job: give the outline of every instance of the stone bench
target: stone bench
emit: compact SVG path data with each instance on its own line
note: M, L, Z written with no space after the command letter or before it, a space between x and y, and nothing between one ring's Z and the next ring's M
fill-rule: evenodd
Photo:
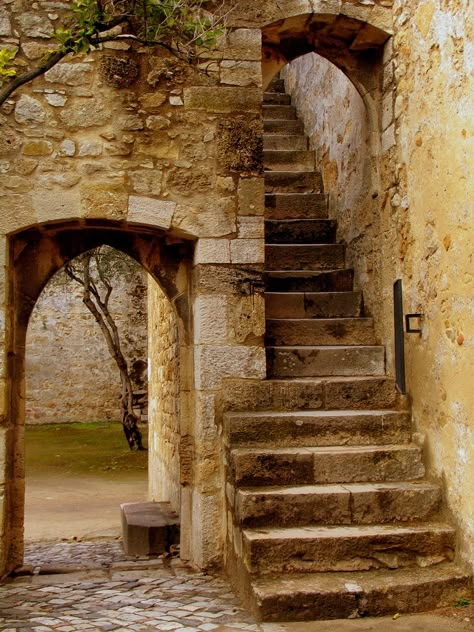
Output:
M121 504L121 514L123 545L125 555L159 555L169 551L172 544L179 544L180 536L179 517L172 509L169 502L138 502Z

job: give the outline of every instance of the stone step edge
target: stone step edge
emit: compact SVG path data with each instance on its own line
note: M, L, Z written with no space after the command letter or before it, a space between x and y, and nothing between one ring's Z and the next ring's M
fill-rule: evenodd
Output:
M290 579L287 575L270 575L260 578L252 578L249 583L251 610L258 620L274 621L294 621L352 618L419 612L452 605L453 599L472 594L472 573L455 563L445 562L433 568L406 568L394 570L373 570L361 572L344 572L293 574Z
M260 495L275 496L285 496L286 494L299 495L307 495L323 493L325 494L336 493L341 490L352 493L405 490L408 488L411 490L441 490L440 485L427 480L421 480L409 480L369 482L327 483L317 483L294 485L281 485L249 486L235 487L236 493L245 496Z
M333 409L329 410L313 409L306 409L297 411L286 411L288 410L278 411L273 410L267 411L228 411L223 414L226 416L250 416L254 417L275 415L298 416L319 416L323 417L338 416L350 417L363 415L370 416L400 414L409 415L409 410L385 409L372 409L368 410L360 409Z
M311 541L315 540L341 538L347 539L358 537L409 535L415 533L432 532L455 534L455 528L447 522L418 521L410 524L402 525L395 523L368 525L339 525L335 526L313 525L307 525L303 527L275 527L269 526L264 528L260 527L242 529L243 536L250 543L261 540L272 541Z
M295 455L305 453L317 454L321 453L326 455L333 454L347 453L358 454L366 452L406 450L410 450L421 451L423 447L414 442L404 444L388 444L380 445L368 444L355 446L351 445L320 446L314 447L277 447L273 448L269 447L262 448L254 447L230 447L230 455L266 455L279 454L283 455L288 454ZM279 411L284 413L285 411Z

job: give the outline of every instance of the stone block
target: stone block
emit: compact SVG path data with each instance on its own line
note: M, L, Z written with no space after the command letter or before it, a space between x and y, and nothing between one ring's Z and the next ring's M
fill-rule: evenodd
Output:
M35 212L36 208L29 195L10 193L5 195L0 195L0 203L2 210L0 214L0 233L7 234L12 231L17 230L30 225L36 221Z
M236 28L228 31L225 37L219 43L218 47L213 51L203 51L202 59L221 59L225 56L226 59L244 61L261 61L261 48L262 44L261 33L260 29L244 28Z
M179 517L172 509L170 504L165 502L145 502L143 503L127 503L121 505L123 547L126 555L159 555L169 551L172 545L179 544L180 537L179 524Z
M129 196L128 203L128 214L127 218L128 222L134 222L151 225L160 228L169 229L171 225L172 220L176 207L176 203L172 201L166 201L153 198L138 196Z
M241 377L247 379L258 378L263 379L266 374L265 352L263 347L251 346L205 346L196 346L194 359L195 373L195 384L197 390L215 389L219 388L223 378Z
M220 65L220 81L224 84L239 86L262 86L262 78L261 63L258 62L231 60L223 60Z
M264 239L238 239L230 241L231 262L240 264L257 263L264 263L265 259Z
M46 114L44 108L38 100L26 95L22 95L16 104L14 113L15 119L19 124L42 123L46 120Z
M199 239L196 246L194 258L194 265L212 263L222 264L223 263L231 263L230 254L230 241L227 239Z
M53 150L53 145L51 142L43 140L31 140L24 143L22 151L23 155L30 156L47 156L52 154Z
M85 63L63 63L58 64L45 73L45 81L52 83L58 83L70 86L77 86L90 85L92 78L92 68L91 64Z
M127 202L128 196L126 191L120 183L104 182L103 183L87 184L86 183L81 186L81 207L85 212L85 216L91 218L103 218L119 220L126 218L127 212Z
M11 24L9 16L5 9L0 8L0 37L9 37L11 34Z
M223 113L228 113L238 111L246 111L259 112L262 99L261 89L257 88L225 87L191 87L184 89L184 104L186 109L190 109L205 110L210 112Z
M224 296L207 296L203 295L196 298L194 305L194 339L196 344L217 344L226 342L228 334L228 299Z
M140 104L148 113L152 113L159 112L161 107L165 102L167 98L167 94L162 92L156 91L158 92L146 93L139 97Z
M23 12L18 14L18 20L23 36L34 38L38 38L47 39L51 38L54 32L54 27L50 20L43 16L37 14L35 13Z
M66 108L60 112L60 117L64 125L68 129L72 129L76 128L81 129L105 125L111 118L112 114L110 106L103 105L98 102L94 102L91 108L92 104L88 102L78 102L70 107Z
M240 216L238 219L238 233L239 239L264 239L264 222L262 217L258 216Z

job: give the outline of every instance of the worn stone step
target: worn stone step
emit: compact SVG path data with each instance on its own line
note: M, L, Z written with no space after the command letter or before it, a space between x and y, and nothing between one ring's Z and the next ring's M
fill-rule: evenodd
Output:
M352 319L360 316L362 308L362 292L355 292L286 292L265 292L266 317L270 319Z
M461 597L471 598L472 592L472 578L469 572L451 563L445 563L425 568L407 568L396 570L377 570L366 572L342 572L271 576L253 579L251 586L251 611L257 619L269 622L359 618L428 611L441 607L449 607Z
M268 89L275 92L281 93L285 93L285 89L284 80L282 79L276 78L272 80L272 81L269 85Z
M317 171L267 171L264 178L265 184L265 189L266 193L279 192L293 192L322 193L323 187L321 173Z
M266 271L265 276L266 291L273 292L350 292L353 288L354 273L352 269L341 269L339 270L318 271L302 270L287 271L283 270Z
M302 219L280 220L271 220L267 219L265 222L265 240L267 244L287 244L291 243L298 244L314 244L335 243L336 237L337 222L335 220L323 219Z
M423 477L425 473L421 448L413 443L404 445L320 447L316 448L236 448L230 452L230 465L235 486L306 485L340 483L372 483L405 480L413 480Z
M297 135L304 134L304 125L302 121L298 119L291 120L289 119L264 119L264 134L293 135L293 134Z
M302 134L300 135L284 135L272 134L270 135L264 135L263 140L264 146L264 150L308 150L308 138Z
M265 196L265 209L267 218L273 220L306 219L327 219L328 215L328 196L323 193L267 193Z
M455 531L450 525L436 522L424 522L405 526L389 524L383 525L357 525L329 527L321 526L308 526L302 527L247 529L243 530L243 550L247 567L251 573L288 573L350 571L358 571L374 569L395 569L405 567L423 567L453 560L455 545Z
M383 346L331 346L278 346L266 348L267 360L267 372L270 377L307 377L330 376L381 375L385 373L385 350Z
M342 269L345 264L345 246L342 244L273 244L265 245L265 270L310 270L321 271L325 270Z
M297 120L297 115L296 108L291 105L269 105L263 104L263 116L264 120Z
M278 448L305 447L380 445L404 444L411 441L411 425L409 413L401 411L377 410L316 410L318 411L264 412L230 412L224 414L224 425L227 443L232 446L240 445L250 447Z
M265 410L293 411L325 409L329 410L346 409L392 409L403 410L407 399L400 395L395 385L394 378L381 377L349 377L303 378L254 380L226 380L227 387L221 396L222 411Z
M427 520L440 510L442 496L440 486L424 481L417 482L393 482L346 484L286 486L237 489L235 497L235 518L242 526L251 528L270 526L289 527L311 525L360 525L413 522Z
M264 167L266 171L314 171L315 167L315 153L307 150L298 150L290 149L288 150L264 150Z
M331 318L329 319L267 319L265 341L266 345L271 347L290 346L308 346L313 347L319 345L374 345L374 337L373 320L369 318Z
M263 102L266 104L289 105L291 105L291 96L283 92L272 91L264 92L264 97Z

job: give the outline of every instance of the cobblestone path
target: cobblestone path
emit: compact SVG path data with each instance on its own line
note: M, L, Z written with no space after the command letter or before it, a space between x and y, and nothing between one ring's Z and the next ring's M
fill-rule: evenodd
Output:
M120 543L115 541L29 545L25 555L25 567L29 567L33 574L15 578L0 586L0 631L5 632L48 632L52 631L71 632L86 630L95 631L129 631L174 630L181 632L195 632L208 631L223 632L241 630L257 631L261 629L243 609L223 578L190 570L176 558L151 560L140 558L136 560L123 555Z

